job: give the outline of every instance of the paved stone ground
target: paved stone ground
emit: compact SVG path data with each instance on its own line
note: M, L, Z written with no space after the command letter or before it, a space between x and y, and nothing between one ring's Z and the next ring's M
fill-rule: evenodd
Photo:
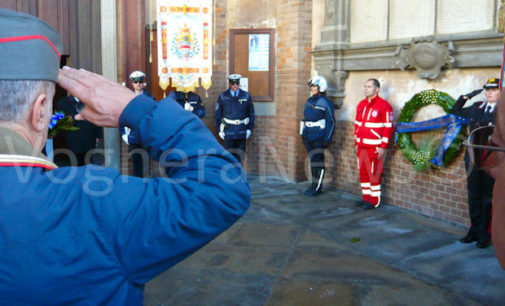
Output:
M505 305L505 274L495 258L492 247L483 250L457 241L467 231L462 227L426 217L389 205L383 205L377 210L364 210L353 203L359 198L343 191L330 190L313 199L302 195L308 184L294 184L275 178L250 177L253 203L246 215L231 228L194 255L147 284L145 294L145 305L442 305Z

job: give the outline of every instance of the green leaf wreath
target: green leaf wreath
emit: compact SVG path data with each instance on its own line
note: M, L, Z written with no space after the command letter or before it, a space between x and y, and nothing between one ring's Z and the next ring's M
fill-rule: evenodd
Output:
M410 133L397 133L397 146L400 147L405 158L413 164L415 170L420 171L424 170L432 166L431 160L436 154L439 142L435 143L436 133L430 131L420 142L419 148L412 140ZM453 98L446 93L432 89L422 91L412 97L405 105L401 112L398 122L411 122L416 112L423 107L432 104L439 105L448 114L455 102ZM462 143L465 138L466 130L462 128L459 133L445 153L443 160L444 167L449 165L454 159L460 151L462 147Z

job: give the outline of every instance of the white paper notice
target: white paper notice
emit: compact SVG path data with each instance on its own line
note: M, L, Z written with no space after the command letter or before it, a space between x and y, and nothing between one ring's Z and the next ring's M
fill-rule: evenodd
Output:
M435 20L435 0L411 0L407 1L403 0L391 0L390 5L390 39L397 39L414 37L430 35L434 34Z
M457 0L438 0L438 5L437 30L438 34L445 34L487 30L493 29L495 18L495 0L470 0L465 1Z
M249 34L249 71L269 71L269 41L270 39L269 34Z
M248 91L248 78L241 78L240 81L240 86L239 84L240 89L245 90L243 91Z

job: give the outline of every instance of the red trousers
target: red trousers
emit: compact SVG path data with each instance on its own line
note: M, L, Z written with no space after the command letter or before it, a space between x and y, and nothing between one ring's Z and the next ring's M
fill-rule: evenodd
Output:
M358 163L358 167L362 192L364 201L368 202L377 208L380 204L381 188L381 181L385 157L379 160L378 158L377 147L358 147L357 151Z

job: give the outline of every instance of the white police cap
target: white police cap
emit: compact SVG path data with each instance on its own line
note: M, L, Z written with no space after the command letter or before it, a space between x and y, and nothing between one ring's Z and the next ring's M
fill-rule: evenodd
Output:
M239 80L243 77L239 74L230 74L228 77L228 78L230 81L235 80Z
M143 72L139 71L135 71L130 74L129 79L144 79L146 76Z

